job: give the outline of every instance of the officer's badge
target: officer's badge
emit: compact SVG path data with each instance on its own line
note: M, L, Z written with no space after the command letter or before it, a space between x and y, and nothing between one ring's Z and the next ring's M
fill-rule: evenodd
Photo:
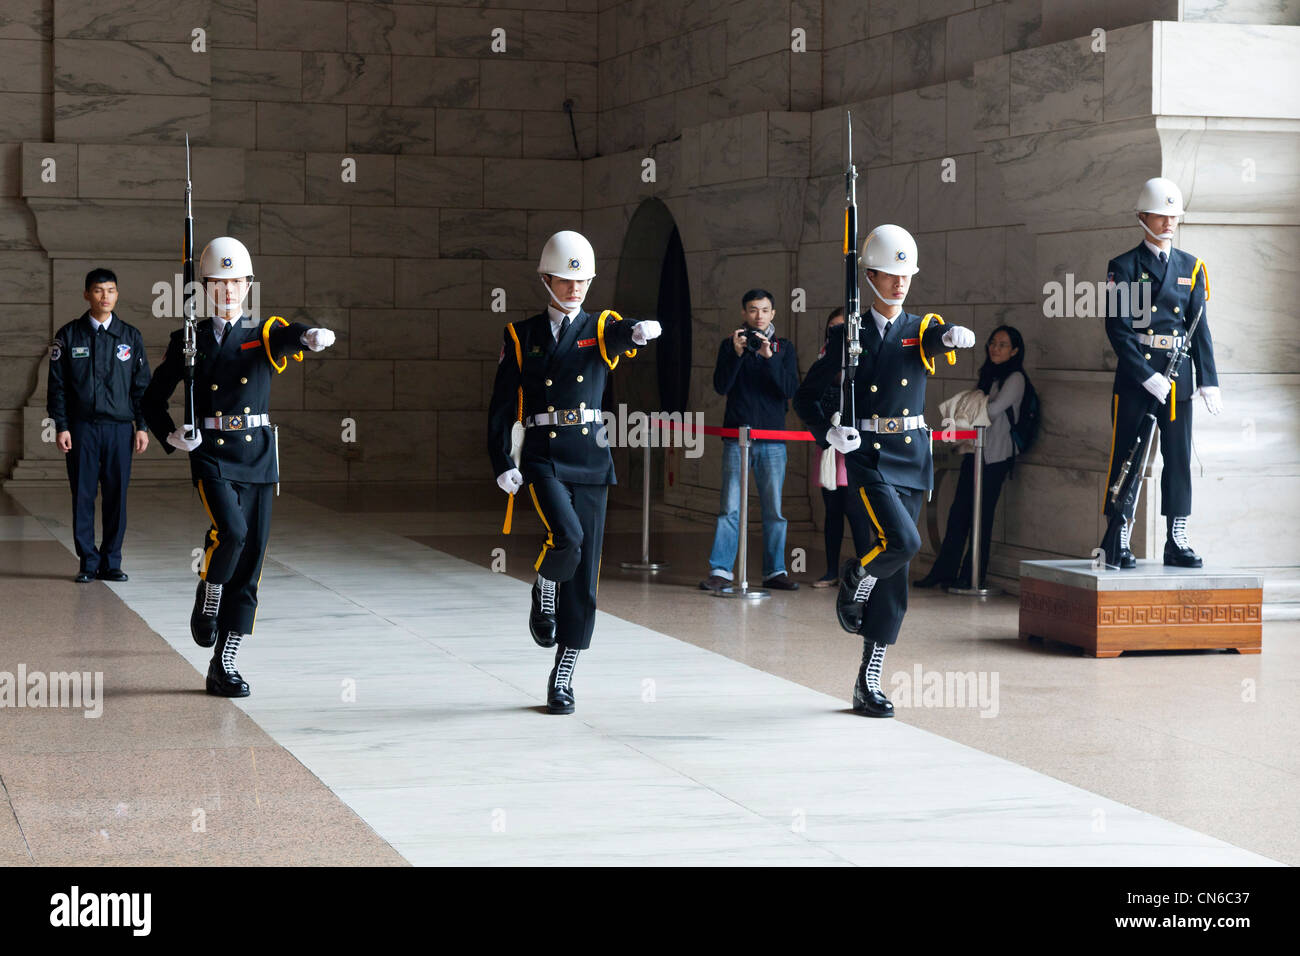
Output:
M51 362L56 362L60 360L62 354L63 344L61 341L56 339L53 344L51 349L50 358Z
M81 347L73 346L71 352L73 359L80 359L89 358L90 352L89 347Z
M542 347L539 345L533 345L530 350L529 355L532 356L537 356L542 354Z
M223 268L232 268L232 261L231 257L222 257L221 264Z
M1139 281L1150 281L1150 275L1146 272L1142 272L1141 276Z
M896 253L896 259L901 262L906 261L907 255L906 250L898 250Z
M125 343L117 345L116 349L116 356L119 361L125 362L131 360L132 351L130 345Z
M1177 278L1177 284L1180 285L1191 286L1193 281L1191 277L1183 277L1181 276Z
M580 262L578 258L574 257L569 259L568 263L570 270L576 270L580 268Z

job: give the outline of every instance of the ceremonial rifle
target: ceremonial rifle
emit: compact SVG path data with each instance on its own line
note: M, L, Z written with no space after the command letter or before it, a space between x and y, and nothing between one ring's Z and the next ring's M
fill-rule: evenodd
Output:
M853 162L851 111L847 111L847 157L845 177L846 201L843 250L845 270L845 332L842 349L842 370L840 396L840 411L834 424L843 425L847 393L848 427L855 427L856 404L854 380L862 348L860 340L860 293L857 254L857 217L856 186L857 172Z
M197 322L195 312L194 228L191 195L191 172L189 139L186 133L186 154L185 215L182 254L182 263L184 334L183 345L185 392L185 403L184 436L191 440L198 437L195 408L194 383L194 371L197 352Z

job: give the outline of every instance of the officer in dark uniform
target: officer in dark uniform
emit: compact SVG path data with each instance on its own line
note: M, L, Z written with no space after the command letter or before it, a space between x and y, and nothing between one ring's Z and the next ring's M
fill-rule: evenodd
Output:
M551 300L546 311L506 327L488 418L488 450L497 484L513 498L524 486L548 533L537 560L529 623L534 642L544 647L558 646L547 689L547 712L566 715L576 709L571 677L580 650L589 648L593 634L608 485L617 483L600 410L608 372L661 332L659 323L649 320L633 323L606 311L597 316L580 309L595 271L591 244L575 231L560 231L547 240L537 270Z
M80 318L63 326L56 334L50 355L46 411L56 426L58 447L64 452L73 500L73 533L80 568L74 580L82 584L97 578L122 583L129 578L120 568L132 450L139 454L145 451L149 442L140 403L151 378L141 333L112 312L118 298L116 275L101 267L86 274L84 297L91 306ZM98 487L102 486L103 541L98 550L95 545L94 505Z
M1161 510L1168 524L1163 564L1178 567L1202 567L1202 560L1191 547L1187 537L1187 521L1191 511L1190 461L1193 395L1201 395L1210 414L1217 415L1223 410L1208 321L1202 313L1188 356L1172 379L1164 375L1171 350L1181 346L1188 328L1209 299L1209 278L1203 261L1171 245L1178 218L1184 214L1182 193L1174 182L1155 177L1144 184L1135 209L1145 237L1137 247L1108 262L1107 333L1118 359L1112 397L1112 440L1107 488L1115 482L1122 460L1134 440L1150 395L1168 407L1157 416L1163 465L1161 480ZM1130 548L1131 525L1126 523L1121 533L1120 568L1137 567ZM1149 311L1135 317L1143 297L1118 291L1139 290L1145 285L1151 289ZM1104 513L1109 516L1112 510L1108 494Z
M243 638L252 634L258 605L258 587L270 525L273 490L279 479L276 441L268 411L272 375L284 371L290 355L301 362L303 346L317 352L333 343L334 335L329 329L315 329L274 316L261 324L242 314L242 304L253 277L251 258L243 244L229 236L211 241L200 256L200 274L217 316L198 322L194 394L197 438L187 438L168 413L168 399L184 378L183 331L173 332L164 361L158 367L142 402L148 423L170 453L175 448L190 452L191 476L210 521L191 623L192 636L200 647L216 646L205 683L209 694L227 697L247 697L250 689L236 668L236 656Z
M850 507L864 510L877 538L874 548L844 565L836 609L842 628L864 636L863 658L853 692L853 710L869 717L892 717L894 708L880 688L885 649L897 640L908 598L908 564L922 544L916 525L925 494L932 486L931 436L923 418L927 375L935 372L934 356L943 351L974 346L974 333L960 326L944 327L942 318L932 313L923 317L902 311L901 307L917 265L916 243L907 231L895 225L881 225L865 239L862 260L875 302L862 320L859 338L863 349L854 379L856 407L848 424L826 414L821 399L841 371L845 327L832 328L824 353L810 368L794 399L794 409L816 437L845 455Z

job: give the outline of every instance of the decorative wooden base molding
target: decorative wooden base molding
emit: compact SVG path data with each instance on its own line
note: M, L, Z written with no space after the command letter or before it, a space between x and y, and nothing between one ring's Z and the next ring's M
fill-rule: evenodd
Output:
M1096 571L1086 561L1022 562L1019 629L1021 639L1042 638L1078 646L1092 657L1118 657L1123 651L1217 649L1234 650L1241 654L1262 652L1262 580L1248 573L1167 570L1157 562L1142 562L1134 571Z

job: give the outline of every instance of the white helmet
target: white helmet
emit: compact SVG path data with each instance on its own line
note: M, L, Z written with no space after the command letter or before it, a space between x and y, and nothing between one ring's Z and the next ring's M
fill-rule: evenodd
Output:
M566 279L589 280L595 276L595 256L593 248L586 238L577 232L565 230L555 233L548 240L541 254L537 270L540 275L551 275Z
M904 229L898 225L887 224L876 227L865 240L862 251L862 264L866 269L879 271L894 275L913 275L919 272L917 247L914 238Z
M1183 196L1179 188L1173 181L1159 177L1147 180L1139 194L1135 207L1136 212L1173 216L1184 216Z
M205 247L200 257L198 275L200 279L217 279L250 278L254 275L250 255L243 243L232 237L224 236L215 238Z

